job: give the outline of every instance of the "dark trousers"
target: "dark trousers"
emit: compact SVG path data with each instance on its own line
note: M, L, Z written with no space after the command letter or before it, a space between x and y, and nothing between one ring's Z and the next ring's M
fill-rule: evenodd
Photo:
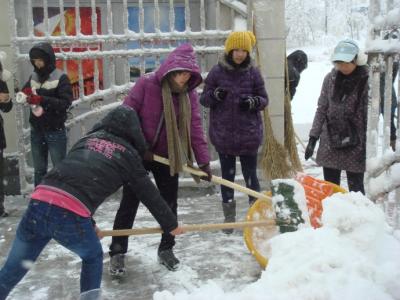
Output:
M41 181L44 176L47 172L48 166L48 158L49 152L53 166L65 158L66 155L67 145L66 129L46 132L39 131L32 128L31 133L31 149L33 161L34 173L34 185L37 186Z
M364 173L356 173L348 171L346 171L347 179L349 190L350 191L358 192L359 191L363 194L365 194L364 185ZM323 167L324 180L331 182L335 184L340 185L340 182L341 170Z
M166 166L157 162L145 162L144 166L147 170L152 172L157 186L161 195L170 207L175 215L177 215L178 181L178 175L170 176L170 171L169 166ZM113 229L128 229L132 228L140 201L136 196L135 192L128 186L124 186L122 199L114 221ZM113 237L109 252L111 256L122 253L126 253L128 248L128 236L123 236L119 237ZM159 251L161 250L172 249L175 244L175 237L168 233L167 234L163 233L159 247Z
M4 164L3 149L0 149L0 215L4 212L5 208L4 207L4 170Z
M240 155L239 157L241 165L242 172L245 181L246 187L256 191L260 191L260 186L257 175L257 154L253 155ZM220 164L221 166L222 178L230 181L234 182L236 171L236 156L219 153ZM221 193L223 202L226 203L230 202L234 200L234 190L223 185L221 185ZM256 200L254 197L249 196L249 202L252 202Z

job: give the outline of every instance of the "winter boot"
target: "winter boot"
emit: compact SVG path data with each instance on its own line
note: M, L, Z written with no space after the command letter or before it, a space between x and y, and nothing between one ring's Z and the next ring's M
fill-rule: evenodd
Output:
M125 265L125 254L117 254L112 256L111 255L110 262L109 272L111 276L124 276L126 272Z
M224 223L228 223L235 222L236 220L236 201L234 200L231 202L227 202L229 203L222 202L222 206L224 215L225 218ZM226 234L232 234L233 232L233 228L228 228L230 229L222 229L222 231Z
M176 258L172 250L173 249L167 249L165 250L159 250L158 253L158 259L159 263L165 266L168 270L175 271L178 269L180 261Z

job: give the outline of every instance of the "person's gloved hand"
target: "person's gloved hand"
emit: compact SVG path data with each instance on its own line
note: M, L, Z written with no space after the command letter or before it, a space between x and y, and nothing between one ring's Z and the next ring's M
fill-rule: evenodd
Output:
M209 163L205 164L200 166L199 164L199 168L204 172L208 175L206 176L199 177L202 179L210 182L212 177L212 175L210 165Z
M43 98L42 96L33 94L27 97L27 102L31 105L38 105L42 102Z
M316 137L310 136L309 139L307 146L305 150L305 160L308 160L313 154L316 144L316 143L318 140L318 138Z
M152 152L148 150L146 150L143 156L143 160L151 162L154 160L154 156L153 152Z
M33 92L31 88L29 87L24 87L26 88L22 89L22 92L27 96L29 96L33 95Z
M225 89L218 87L214 90L213 94L216 99L220 101L223 101L226 97L228 92Z
M255 96L255 97L248 96L246 97L242 97L240 102L239 103L239 107L241 111L252 111L258 108L260 104L260 100L259 97Z

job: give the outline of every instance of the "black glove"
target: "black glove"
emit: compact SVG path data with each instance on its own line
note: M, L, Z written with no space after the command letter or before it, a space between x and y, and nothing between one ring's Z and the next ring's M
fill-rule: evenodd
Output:
M309 139L307 146L305 150L305 160L308 160L313 154L316 144L316 143L318 140L318 138L316 137L310 136Z
M143 156L143 160L146 161L152 162L154 159L154 155L151 151L147 150L146 150Z
M202 179L210 182L212 177L212 175L210 165L209 163L206 164L198 167L204 172L207 173L207 176L205 176L199 177Z
M240 102L239 103L239 107L241 111L252 111L256 110L259 106L260 105L260 101L259 97L255 96L255 97L248 96L246 97L242 97Z
M215 98L219 101L223 101L226 97L228 92L225 89L218 87L214 90L213 94Z

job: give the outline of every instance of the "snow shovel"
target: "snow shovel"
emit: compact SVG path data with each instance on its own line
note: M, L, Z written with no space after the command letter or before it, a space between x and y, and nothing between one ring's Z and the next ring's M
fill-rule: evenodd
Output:
M275 227L276 225L274 219L265 219L263 220L253 221L249 221L230 223L201 224L182 225L181 227L185 232L202 231L209 231L225 229L233 228L238 229L250 227ZM111 236L118 236L139 235L163 233L161 228L154 227L152 228L136 228L132 229L110 230L105 230L100 233L102 237Z
M271 197L267 195L250 189L234 183L232 182L217 176L213 175L212 174L211 181L217 184L226 186L236 190L244 193L250 196L254 197L258 199L262 199L271 203ZM189 173L200 177L205 176L207 176L207 174L201 170L184 165L183 168L184 171ZM154 161L167 165L169 165L169 160L167 159L154 154Z

